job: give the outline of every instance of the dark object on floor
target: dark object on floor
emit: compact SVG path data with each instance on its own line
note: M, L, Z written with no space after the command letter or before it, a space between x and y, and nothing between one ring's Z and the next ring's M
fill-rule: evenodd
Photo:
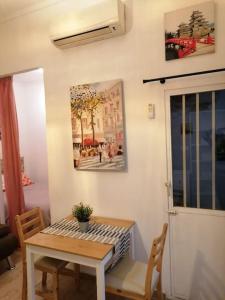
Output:
M9 226L1 224L0 225L0 260L6 259L8 263L9 269L14 269L15 267L10 257L10 256L18 246L18 242L17 239L14 234L10 233L10 231Z

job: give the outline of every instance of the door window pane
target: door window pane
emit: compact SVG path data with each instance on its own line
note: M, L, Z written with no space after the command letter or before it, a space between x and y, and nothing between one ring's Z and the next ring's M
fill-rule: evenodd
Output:
M215 105L216 115L215 128L216 148L215 146L216 152L215 172L216 184L215 186L216 190L216 198L215 203L216 209L223 210L225 210L225 90L220 90L222 91L217 91L215 94Z
M185 132L186 142L186 188L186 203L187 207L197 207L197 198L196 175L196 94L189 94L185 96L185 118L186 128Z
M173 198L173 202L174 206L183 206L197 208L225 210L225 120L225 90L220 90L215 92L203 92L195 94L178 95L174 95L170 97L171 117L171 133L172 155Z
M199 160L200 170L200 208L212 208L212 94L211 92L199 93L199 156L200 162Z
M172 149L172 154L173 176L173 197L174 205L177 206L183 206L183 182L182 178L183 178L182 155L182 149L183 151L182 142L182 96L172 96L171 99L171 127Z

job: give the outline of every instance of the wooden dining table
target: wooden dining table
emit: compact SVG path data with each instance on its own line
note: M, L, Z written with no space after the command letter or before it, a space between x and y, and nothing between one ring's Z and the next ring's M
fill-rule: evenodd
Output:
M27 271L28 300L35 300L35 285L34 262L35 255L51 257L85 266L91 267L96 269L97 296L97 300L105 300L105 267L110 261L113 255L113 250L114 246L110 244L106 244L87 240L79 239L58 235L49 234L40 232L29 238L25 241L26 247ZM134 221L95 216L92 220L92 222L109 225L123 227L129 229L131 236L131 242L129 251L129 255L134 259ZM72 219L72 216L67 217Z

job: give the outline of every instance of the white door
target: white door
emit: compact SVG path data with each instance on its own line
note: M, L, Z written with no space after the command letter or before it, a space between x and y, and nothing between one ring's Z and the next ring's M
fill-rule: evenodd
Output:
M225 300L225 84L178 90L166 91L168 174L168 180L170 184L169 201L171 261L171 287L173 299L204 300Z

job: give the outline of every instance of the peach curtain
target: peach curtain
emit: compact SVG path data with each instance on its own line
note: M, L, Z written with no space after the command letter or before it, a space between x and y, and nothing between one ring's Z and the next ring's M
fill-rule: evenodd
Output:
M19 144L19 137L17 117L16 108L13 90L13 86L12 77L0 78L0 122L2 145L3 166L4 170L5 187L8 206L9 223L12 232L16 233L15 216L23 212L25 207L24 202L24 197L22 184L21 171L20 161Z

